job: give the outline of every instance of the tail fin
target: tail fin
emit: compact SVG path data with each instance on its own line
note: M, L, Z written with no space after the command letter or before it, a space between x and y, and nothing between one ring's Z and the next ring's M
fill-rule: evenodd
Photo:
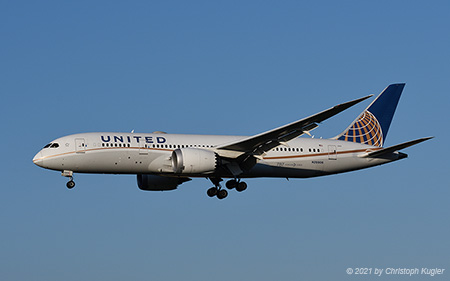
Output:
M405 84L401 83L402 84L392 84L385 88L381 94L370 104L346 130L339 135L334 138L336 139L346 141L354 142L382 147L387 135L392 119Z

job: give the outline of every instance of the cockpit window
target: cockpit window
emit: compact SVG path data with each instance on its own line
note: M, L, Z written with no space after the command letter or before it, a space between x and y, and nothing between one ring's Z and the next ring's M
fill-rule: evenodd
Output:
M59 146L59 144L57 143L49 143L51 144L46 144L48 145L44 146L44 150L46 148L58 148Z

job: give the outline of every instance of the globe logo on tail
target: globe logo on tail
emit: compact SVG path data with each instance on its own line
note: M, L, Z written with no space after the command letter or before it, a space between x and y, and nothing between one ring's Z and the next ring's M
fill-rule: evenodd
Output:
M375 146L382 147L383 143L383 135L380 123L372 113L366 110L350 128L342 135L337 139L341 140L360 143Z

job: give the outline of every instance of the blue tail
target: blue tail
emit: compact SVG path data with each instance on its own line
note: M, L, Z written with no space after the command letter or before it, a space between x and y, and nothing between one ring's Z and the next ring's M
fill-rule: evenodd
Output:
M387 135L392 119L405 84L401 83L402 84L391 84L372 102L366 110L362 112L354 122L343 132L335 138L339 140L354 142L382 147Z

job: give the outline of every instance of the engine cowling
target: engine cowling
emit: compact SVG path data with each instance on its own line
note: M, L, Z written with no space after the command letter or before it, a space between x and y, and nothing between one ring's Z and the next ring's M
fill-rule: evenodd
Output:
M204 174L213 173L217 168L219 159L217 154L212 151L203 149L191 148L180 148L182 149L177 149L172 152L172 167L175 174Z
M137 181L139 189L147 191L158 191L173 190L177 188L177 186L187 181L192 180L188 178L181 178L167 177L155 175L147 175L137 174Z

